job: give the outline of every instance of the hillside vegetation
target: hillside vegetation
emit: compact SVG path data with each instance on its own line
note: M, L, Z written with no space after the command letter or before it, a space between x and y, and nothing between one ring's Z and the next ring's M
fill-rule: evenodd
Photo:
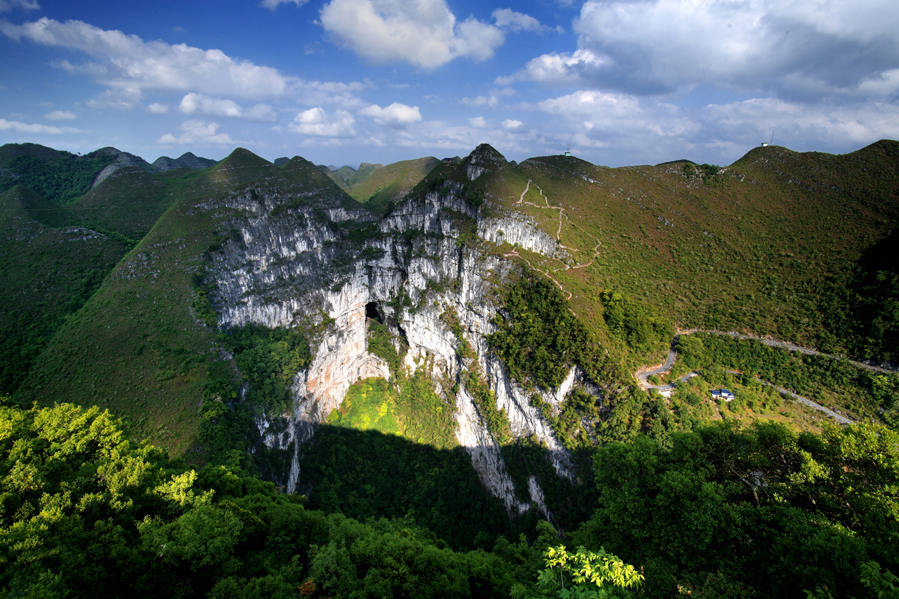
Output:
M591 323L604 312L597 291L610 290L649 307L681 328L746 330L836 352L847 352L867 358L892 359L896 295L890 284L895 275L865 257L873 253L885 256L876 244L891 237L899 221L899 178L894 167L899 156L899 142L884 141L847 155L800 154L778 147L756 148L730 167L705 169L685 163L611 169L563 156L531 159L486 183L487 190L504 206L529 214L568 249L567 260L547 260L540 256L526 256L532 266L557 280L572 297L572 309ZM845 288L862 291L847 295ZM884 285L872 284L885 277Z
M376 213L383 214L401 201L440 161L433 157L427 157L414 160L403 161L391 164L376 170L350 190L350 195Z
M899 374L845 360L899 361L899 142L883 141L841 157L762 146L727 168L685 161L612 169L564 156L537 157L516 165L485 144L460 161L427 159L330 171L297 156L278 167L240 147L215 165L158 172L123 165L94 187L84 183L114 148L84 159L31 144L0 149L0 336L0 421L0 589L13 596L135 596L232 597L542 597L572 595L668 598L682 593L703 597L866 597L888 592L899 569ZM663 361L679 331L675 367L650 382L677 382L670 399L639 386L633 373ZM783 386L858 422L841 428L772 387ZM588 590L572 567L607 567ZM822 350L812 354L761 343L766 336ZM708 398L723 386L737 392L734 401Z
M16 390L28 374L29 369L59 328L89 300L100 286L105 276L129 249L129 245L114 236L77 226L77 217L22 186L16 186L0 195L0 290L0 374L0 393L10 393Z
M195 444L199 431L203 390L210 377L209 369L220 361L222 347L215 342L215 332L200 319L204 304L198 303L195 276L201 279L205 253L222 242L219 221L229 213L204 208L205 202L231 194L253 194L258 185L278 190L288 207L291 197L322 186L329 187L338 206L358 207L357 203L339 190L312 164L297 158L281 169L245 150L237 149L225 160L210 169L189 171L179 170L158 175L155 192L171 190L163 201L172 203L152 229L109 275L104 285L78 314L65 323L32 371L28 383L16 396L27 403L48 393L82 404L109 407L143 436L183 454ZM96 189L118 180L115 175Z

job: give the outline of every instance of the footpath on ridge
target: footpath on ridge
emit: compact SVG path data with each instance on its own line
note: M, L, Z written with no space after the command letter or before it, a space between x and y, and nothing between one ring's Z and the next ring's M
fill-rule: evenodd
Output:
M643 390L673 391L677 383L702 375L700 371L692 371L670 383L659 385L649 384L648 377L664 374L673 368L677 355L677 344L681 335L700 333L727 336L744 340L756 340L766 345L806 355L813 355L836 359L842 358L779 340L731 331L727 332L714 330L689 329L680 331L674 336L665 362L659 366L642 368L634 374ZM540 187L534 184L544 201L544 205L523 200L533 182L529 179L518 201L514 205L527 205L537 209L558 210L559 220L555 238L561 249L578 252L578 248L572 248L562 244L561 236L563 222L566 217L564 207L550 205L549 200ZM841 424L850 424L854 421L810 399L758 377L752 377L763 385L772 387L783 395L788 396L805 405L828 415ZM554 282L570 301L572 294L549 272L536 267L528 260L519 254L517 249L512 249L504 257L521 259L533 270L542 274ZM852 360L847 361L854 366L874 372L893 374L897 373L897 368L886 368ZM601 242L596 238L597 244L593 249L593 255L589 261L572 266L563 262L560 270L585 268L591 265L597 256ZM744 374L738 371L727 370L728 374ZM578 315L568 308L573 314Z

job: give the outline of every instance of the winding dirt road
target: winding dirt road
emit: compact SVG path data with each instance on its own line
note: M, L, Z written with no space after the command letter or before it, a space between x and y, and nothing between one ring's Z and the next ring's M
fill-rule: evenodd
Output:
M677 358L677 344L681 335L700 333L728 336L738 339L747 339L756 340L766 345L798 352L807 355L815 355L835 359L840 357L801 347L791 343L762 337L733 332L694 329L679 332L673 339L666 361L658 366L637 371L636 376L641 387L646 390L654 389L661 392L673 390L676 383L688 380L697 376L701 376L701 372L693 371L679 378L675 382L661 385L650 384L648 380L650 376L663 374L672 368ZM757 381L765 385L772 387L782 394L790 397L809 407L821 411L842 424L852 424L852 420L841 415L826 407L786 389L754 376ZM850 360L849 363L857 367L876 372L888 374L894 374L897 370ZM737 371L728 370L728 374L743 374Z

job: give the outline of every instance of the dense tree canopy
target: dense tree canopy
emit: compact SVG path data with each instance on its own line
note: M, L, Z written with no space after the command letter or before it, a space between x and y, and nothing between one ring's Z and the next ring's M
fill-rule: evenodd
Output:
M895 572L899 550L899 435L885 427L861 426L827 429L822 435L798 434L778 424L757 424L746 430L729 423L671 435L669 448L643 436L630 443L614 443L598 449L595 460L596 483L601 493L597 513L575 536L576 541L587 546L602 544L630 563L645 564L648 596L669 597L679 583L700 587L705 584L722 585L751 596L778 597L799 596L802 590L824 585L841 596L860 595L860 566L872 558Z

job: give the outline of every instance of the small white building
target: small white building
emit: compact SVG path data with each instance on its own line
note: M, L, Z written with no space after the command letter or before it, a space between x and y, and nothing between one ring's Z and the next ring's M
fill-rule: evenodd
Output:
M712 390L711 393L713 399L722 399L728 402L735 400L735 396L730 390L724 389L718 389L716 390Z

